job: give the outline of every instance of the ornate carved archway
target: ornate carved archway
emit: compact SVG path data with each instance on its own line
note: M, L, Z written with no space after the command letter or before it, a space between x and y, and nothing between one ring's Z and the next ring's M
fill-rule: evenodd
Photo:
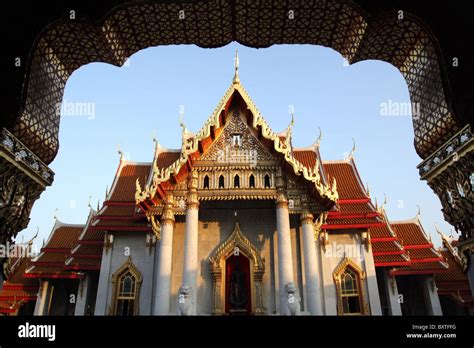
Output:
M251 278L251 294L252 314L259 315L265 314L265 308L263 304L263 286L262 282L265 269L264 259L261 258L258 251L255 247L241 231L239 223L237 222L232 233L213 253L209 258L211 272L213 284L212 289L212 315L223 315L225 312L225 289L221 281L225 278L225 260L236 252L244 255L250 260Z
M109 307L109 315L116 315L117 306L117 302L119 298L119 292L120 286L119 282L121 276L128 272L134 277L134 293L135 293L133 305L133 315L139 315L140 306L139 302L140 296L140 290L143 278L141 273L132 261L130 255L123 265L118 268L116 272L112 275L111 280L112 285L113 289L112 299L111 303Z
M67 80L76 69L91 62L103 62L120 66L134 53L151 46L178 44L195 44L201 47L220 47L234 41L255 48L269 47L274 44L309 44L330 47L337 51L351 63L372 59L385 61L397 67L406 80L411 101L418 104L420 112L413 118L415 150L426 161L421 164L423 177L442 161L435 153L446 151L450 138L467 125L472 114L472 92L463 88L456 88L457 95L452 95L447 69L459 58L450 53L443 58L437 39L425 21L392 5L368 5L366 1L352 0L316 0L311 2L284 0L275 0L269 3L244 0L219 0L179 2L151 1L120 1L93 6L103 14L95 20L65 17L54 22L48 20L30 46L32 51L22 56L22 72L14 101L0 121L0 126L7 127L0 136L0 186L0 242L4 243L27 225L32 204L52 181L52 172L46 167L55 157L59 147L58 135L60 118L58 110ZM463 239L474 245L472 234L474 222L468 215L471 208L459 211L449 208L452 204L446 193L452 189L433 179L430 185L443 203L445 218L460 230ZM462 167L455 185L467 182L472 191L472 156L464 156L449 171L458 171ZM457 34L441 13L447 27L438 28L438 36L444 31ZM10 156L11 141L23 151L16 151ZM456 73L451 70L452 76L464 76L463 69ZM414 8L412 4L400 3L402 8ZM434 31L437 25L430 23ZM20 215L19 220L10 218ZM448 160L453 160L453 151ZM87 10L80 17L87 16Z
M335 269L333 273L333 277L335 284L336 288L337 300L337 309L338 315L344 315L343 305L342 282L341 278L343 274L348 267L356 273L358 277L357 282L359 294L358 295L360 303L360 315L366 315L370 314L369 305L366 298L365 286L365 282L366 274L355 262L348 258L344 258L340 263Z

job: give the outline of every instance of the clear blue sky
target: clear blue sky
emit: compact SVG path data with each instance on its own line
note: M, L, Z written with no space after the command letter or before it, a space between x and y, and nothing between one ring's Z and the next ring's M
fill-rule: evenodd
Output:
M357 149L355 157L363 182L369 182L372 197L377 197L382 203L384 192L388 198L387 213L392 220L410 219L416 215L418 203L421 208L422 223L438 245L440 241L434 229L435 222L448 234L452 227L443 220L439 200L426 183L420 180L416 167L421 160L413 148L414 134L410 115L386 116L381 114L382 103L408 103L409 96L405 80L395 67L380 61L367 61L348 66L339 53L325 47L305 45L281 45L263 49L254 49L235 44L216 49L204 49L193 46L172 46L151 48L138 52L130 58L128 66L118 67L102 63L89 64L75 71L67 82L63 102L85 102L94 104L95 116L62 114L60 129L60 151L51 166L55 173L55 182L42 195L33 208L29 227L18 235L17 239L32 237L38 225L40 232L37 245L49 235L54 222L53 218L56 207L60 221L71 223L85 223L88 212L88 199L91 195L93 206L104 200L106 186L111 185L118 163L117 144L131 161L150 162L153 156L152 134L155 129L159 143L168 148L180 148L179 107L184 104L185 112L184 120L188 129L197 132L212 112L232 81L235 49L239 49L240 79L249 94L274 131L282 131L290 122L289 105L294 105L295 117L293 146L308 146L318 137L318 125L323 131L321 153L324 160L342 159L352 149L352 137L356 142Z

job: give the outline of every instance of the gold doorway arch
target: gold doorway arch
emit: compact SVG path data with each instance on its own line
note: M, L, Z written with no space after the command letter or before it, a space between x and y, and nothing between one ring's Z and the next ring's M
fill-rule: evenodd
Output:
M213 253L209 258L211 272L213 284L212 289L212 315L223 315L225 312L225 288L222 284L222 279L225 279L225 260L237 250L248 258L250 262L251 298L252 314L257 315L263 315L266 311L263 302L263 286L262 282L265 269L264 261L260 256L258 251L255 247L241 231L239 223L237 221L233 232Z

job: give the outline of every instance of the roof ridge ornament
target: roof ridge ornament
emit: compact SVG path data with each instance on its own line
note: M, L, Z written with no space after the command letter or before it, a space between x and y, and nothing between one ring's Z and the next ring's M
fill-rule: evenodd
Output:
M346 160L353 160L354 158L354 154L356 150L356 144L354 138L352 138L353 146L349 154L347 155Z
M291 116L291 120L285 131L285 137L287 142L290 147L291 148L292 148L291 144L292 136L292 128L294 125L294 115L293 111L290 111Z
M235 69L233 80L233 84L240 84L240 79L238 73L239 64L238 49L236 49L236 51L234 61L234 71Z
M122 162L125 158L124 154L121 148L120 144L121 143L117 144L117 151L120 156L120 161Z
M56 208L54 213L53 218L55 221L55 222L59 222L58 213L59 209L57 208Z
M185 142L188 138L193 136L193 135L187 128L184 122L184 113L181 112L179 116L179 122L180 126L182 129L182 142Z
M435 224L435 228L438 234L441 236L442 242L446 249L451 253L458 264L461 264L461 259L459 255L458 250L454 247L453 247L451 243L454 239L454 238L446 236L439 228L436 222Z
M387 203L387 197L385 193L384 194L384 200L380 208L380 212L383 212L385 209L385 207Z
M318 127L319 131L319 135L318 137L311 147L314 149L316 149L320 147L320 145L322 138L322 131L319 125Z
M434 223L435 229L439 235L440 235L443 240L445 240L446 239L447 241L447 237L439 228L436 222Z
M421 210L419 205L417 203L417 213L415 217L415 219L419 220L421 216Z
M153 129L152 134L152 140L155 144L155 148L160 148L161 146L161 145L158 141L156 137L156 131L157 130Z

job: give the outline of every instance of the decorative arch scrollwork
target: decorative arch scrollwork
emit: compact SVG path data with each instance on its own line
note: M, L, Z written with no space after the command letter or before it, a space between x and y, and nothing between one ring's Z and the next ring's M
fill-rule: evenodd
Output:
M265 308L263 304L263 275L265 271L265 262L260 256L256 248L241 231L239 223L237 222L232 233L212 254L209 258L211 272L213 283L213 289L212 314L217 315L222 315L225 313L224 308L224 295L225 290L222 284L222 279L225 279L225 260L237 250L249 259L251 267L251 279L252 313L258 315L265 314Z

